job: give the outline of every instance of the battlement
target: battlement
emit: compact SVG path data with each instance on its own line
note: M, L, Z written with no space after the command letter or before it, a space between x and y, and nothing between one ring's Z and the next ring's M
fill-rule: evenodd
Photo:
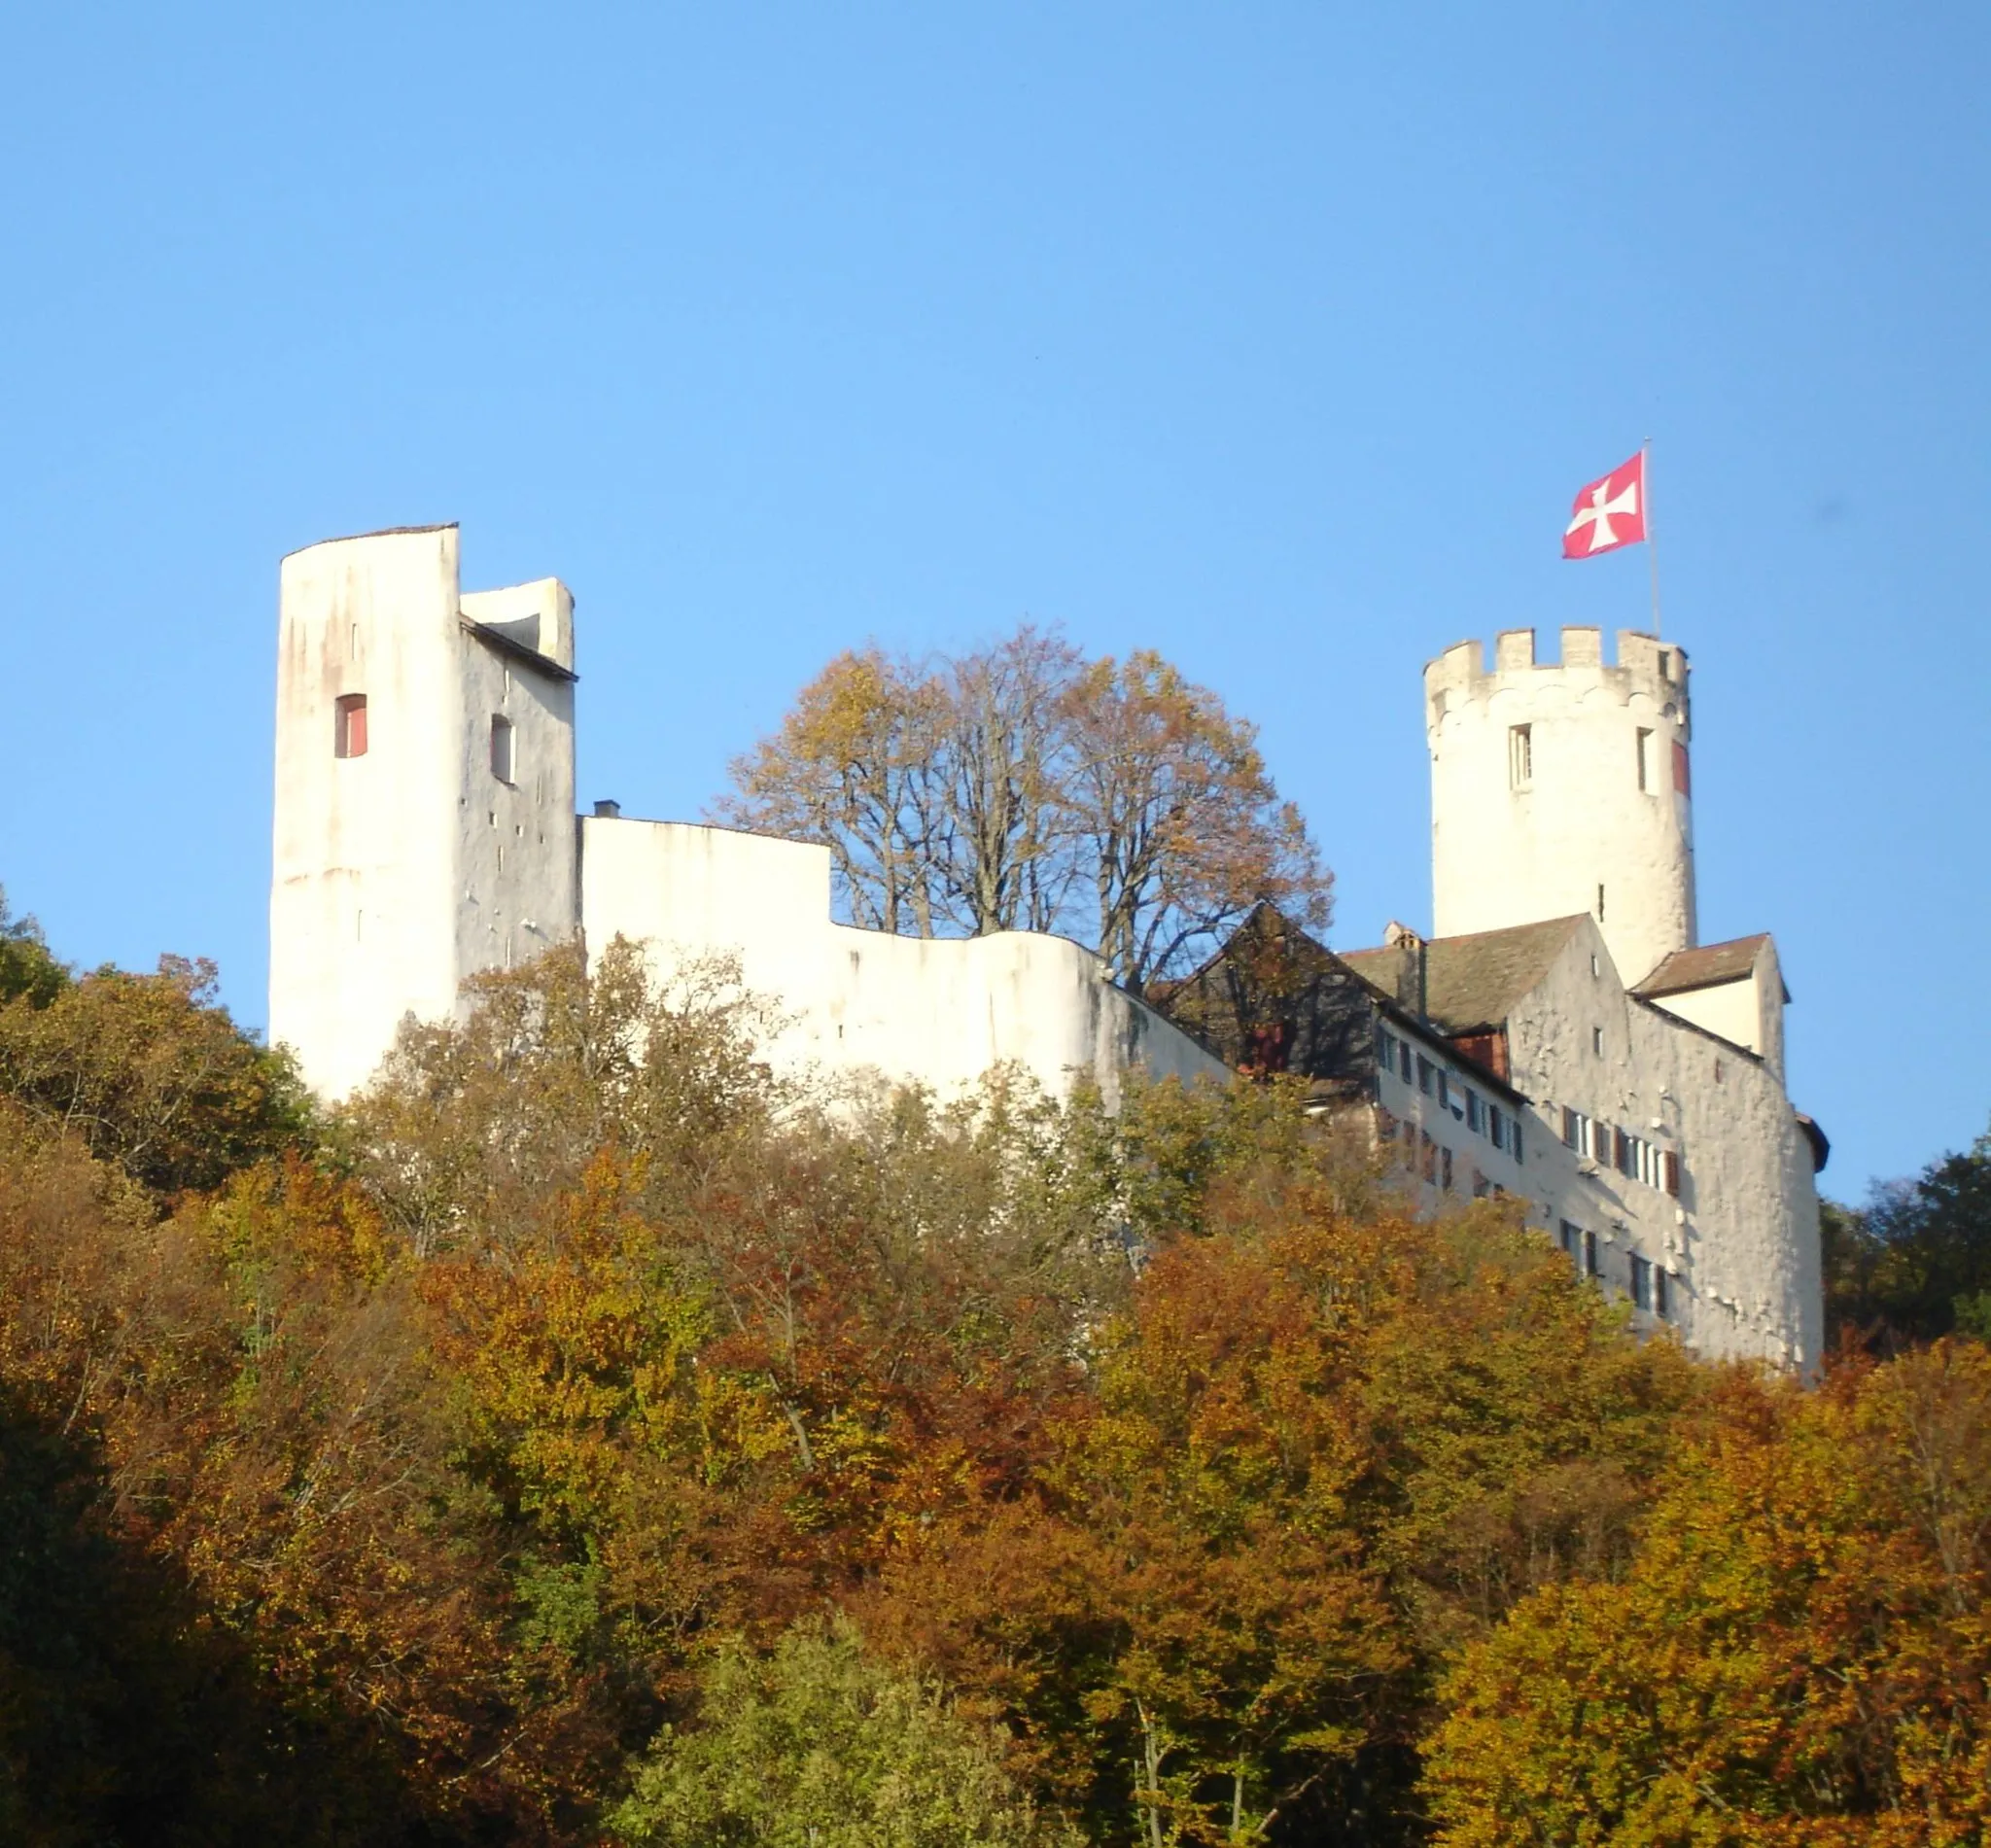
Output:
M1501 631L1494 640L1492 667L1487 668L1485 645L1475 639L1454 644L1424 667L1425 690L1434 723L1450 706L1508 688L1546 686L1565 677L1617 692L1624 699L1641 691L1662 704L1674 704L1684 721L1687 713L1689 664L1685 650L1649 633L1627 629L1617 631L1616 663L1605 662L1602 629L1592 626L1566 626L1560 630L1560 662L1538 661L1535 629Z

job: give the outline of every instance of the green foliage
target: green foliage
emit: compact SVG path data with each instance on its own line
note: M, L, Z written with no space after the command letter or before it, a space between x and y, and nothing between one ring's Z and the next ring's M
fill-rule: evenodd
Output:
M1848 1340L1889 1350L1957 1333L1991 1335L1991 1133L1965 1153L1949 1155L1929 1166L1916 1180L1878 1187L1866 1208L1857 1210L1827 1203L1822 1210L1829 1332L1834 1342Z
M1000 1737L960 1716L931 1682L867 1656L855 1631L842 1623L791 1629L764 1660L736 1645L715 1656L702 1679L699 1725L664 1731L638 1769L633 1792L610 1816L611 1831L624 1842L660 1848L1031 1848L1075 1841L1067 1829L1041 1816L1005 1771Z
M0 1005L19 998L36 1007L47 1006L69 984L69 970L48 951L41 927L34 917L14 918L9 908L4 888L0 888Z

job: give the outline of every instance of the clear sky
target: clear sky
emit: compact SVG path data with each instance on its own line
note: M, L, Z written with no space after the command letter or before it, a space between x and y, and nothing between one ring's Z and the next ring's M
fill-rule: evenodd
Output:
M262 1022L277 559L317 539L389 525L461 521L467 588L558 574L578 598L582 791L648 817L695 818L817 666L865 637L918 649L990 639L1027 614L1100 651L1155 645L1257 721L1278 785L1301 803L1340 878L1336 944L1374 942L1390 917L1429 924L1428 800L1418 671L1447 643L1509 626L1647 621L1644 553L1565 565L1558 540L1571 494L1651 437L1667 629L1693 655L1702 937L1774 929L1793 993L1791 1088L1835 1141L1828 1188L1844 1198L1972 1139L1991 1110L1985 508L1990 493L1991 10L1982 6L1073 6L16 7L0 17L0 546L9 635L0 880L71 959L148 965L162 949L215 956L239 1017Z

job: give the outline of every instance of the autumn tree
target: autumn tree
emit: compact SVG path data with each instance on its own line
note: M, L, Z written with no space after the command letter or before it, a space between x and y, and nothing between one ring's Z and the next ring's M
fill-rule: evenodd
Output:
M843 905L856 923L912 934L979 933L1017 928L1067 930L1100 951L1116 979L1135 992L1192 963L1263 899L1308 925L1325 925L1331 881L1296 809L1279 798L1257 747L1255 729L1152 651L1090 661L1060 637L1026 625L991 648L925 662L870 650L841 656L808 686L780 729L733 765L734 793L718 807L725 820L827 844Z
M161 1193L216 1186L235 1169L274 1154L305 1134L312 1116L308 1098L287 1055L259 1046L238 1029L216 998L217 971L212 963L166 957L156 974L140 975L106 967L45 992L32 984L0 1006L0 1088L42 1125L80 1137L91 1153L115 1162L136 1180Z
M1446 1687L1447 1711L1432 1745L1427 1791L1449 1848L1527 1842L1619 1845L1980 1841L1991 1823L1991 1653L1984 1618L1991 1569L1991 1355L1974 1342L1945 1342L1883 1366L1844 1369L1817 1395L1737 1375L1729 1379L1706 1428L1677 1455L1624 1577L1558 1584L1533 1594L1466 1654Z

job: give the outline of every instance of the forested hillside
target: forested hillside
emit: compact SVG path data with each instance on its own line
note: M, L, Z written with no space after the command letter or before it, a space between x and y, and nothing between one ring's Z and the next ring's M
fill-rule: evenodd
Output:
M1365 1152L1318 1129L1278 1086L1137 1090L1119 1118L996 1085L970 1104L798 1095L754 1063L755 1003L710 967L655 997L623 949L484 979L470 1028L411 1031L370 1094L328 1114L217 1006L206 967L77 974L0 908L0 1839L32 1843L1173 1844L1972 1842L1991 1828L1991 1395L1983 1144L1834 1228L1834 1303L1849 1344L1816 1390L1630 1339L1622 1313L1497 1201L1428 1225L1406 1217Z

